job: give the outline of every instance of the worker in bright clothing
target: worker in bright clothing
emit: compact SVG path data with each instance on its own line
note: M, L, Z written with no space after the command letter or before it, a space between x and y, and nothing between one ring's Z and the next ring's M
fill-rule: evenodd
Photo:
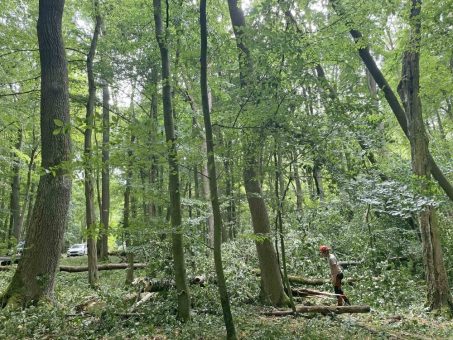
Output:
M337 294L337 300L339 306L346 305L351 305L349 300L344 293L342 289L342 284L341 282L344 276L341 268L335 255L330 252L331 248L325 245L321 245L319 248L321 256L325 257L328 261L331 273L331 280L333 284L335 294Z

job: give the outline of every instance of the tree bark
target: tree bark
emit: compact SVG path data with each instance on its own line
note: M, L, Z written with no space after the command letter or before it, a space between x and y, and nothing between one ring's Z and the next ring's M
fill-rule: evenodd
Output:
M201 44L200 51L200 82L201 94L205 131L205 137L207 160L207 164L209 187L209 196L211 201L213 220L213 233L214 261L217 280L224 321L227 333L227 339L237 339L233 317L231 311L229 298L223 269L221 249L223 228L217 186L217 176L215 164L215 156L213 136L210 114L210 107L208 91L207 58L208 51L206 5L206 0L201 0L200 5L200 30Z
M420 58L421 22L420 16L421 8L421 0L411 0L410 23L410 39L408 48L404 53L402 65L402 78L398 87L400 96L405 108L408 126L408 135L411 147L412 170L414 174L420 178L421 187L422 191L429 191L428 185L430 178L430 167L428 141L423 121L421 100L419 95L420 83L420 73L419 62ZM426 281L428 289L427 299L430 309L438 310L448 306L453 313L453 305L448 283L448 279L444 265L435 207L426 205L419 214L419 225L421 234Z
M133 175L133 149L132 149L136 139L135 135L131 132L130 140L130 144L127 153L126 185L124 197L123 225L125 236L127 260L129 265L126 274L126 284L131 285L134 279L134 266L133 268L134 255L130 248L133 244L132 239L130 228L131 227L130 222L132 200L131 196ZM131 99L130 103L131 119L132 122L135 123L135 106L134 106L136 82L134 81L132 88Z
M30 160L28 164L27 171L27 180L25 189L24 200L21 211L20 216L21 234L23 238L25 234L27 229L28 224L24 224L25 216L27 211L30 212L30 207L33 202L32 197L32 193L34 185L32 178L32 176L35 166L35 160L38 147L35 140L35 132L34 127L32 132L33 138L32 142L33 146L30 155Z
M255 234L260 238L255 242L260 266L265 297L269 299L272 304L276 306L287 305L289 301L288 297L285 293L275 250L271 242L270 225L267 208L262 195L261 188L257 171L258 163L256 152L259 142L252 137L252 140L244 142L244 164L243 175L245 188ZM249 78L253 73L253 67L250 52L245 43L244 36L245 20L243 12L238 6L237 0L228 0L229 11L238 50L238 56L239 62L241 87L246 90L250 79Z
M96 53L97 43L100 32L102 22L99 12L99 2L96 0L94 4L96 13L95 18L95 26L89 52L86 61L88 84L88 99L86 107L86 128L84 134L84 149L85 175L84 184L85 188L86 210L87 243L88 253L88 279L90 286L95 287L98 281L97 264L97 248L95 231L96 229L96 221L94 201L94 185L92 147L92 133L94 125L94 115L96 99L96 87L93 70L94 57Z
M181 228L181 202L180 193L179 170L177 155L176 140L172 105L170 64L169 53L166 39L168 32L168 28L164 32L162 23L161 0L153 0L155 28L156 38L160 49L162 68L162 83L164 120L166 140L168 147L169 179L169 186L171 210L172 240L172 246L176 285L178 300L178 317L183 321L187 321L190 317L190 298L187 283L183 244Z
M67 164L70 160L71 146L69 130L65 129L59 134L52 134L56 127L55 120L61 121L64 127L69 126L69 102L67 66L61 28L64 5L64 0L39 0L39 14L37 28L40 56L41 78L41 126L42 168L46 171L40 178L37 195L29 230L26 236L24 253L10 284L1 299L1 305L24 306L37 302L45 297L52 300L54 293L54 285L66 223L71 191L71 177L68 173Z
M129 263L113 263L109 264L102 264L97 266L97 270L99 271L108 270L113 270L128 269L130 265ZM88 271L88 266L60 266L58 271L65 272L69 272L73 273L78 272L84 272ZM139 269L146 268L147 264L143 263L134 263L133 266L134 269Z
M13 174L11 186L11 197L10 202L11 218L10 222L12 225L12 235L15 239L17 243L20 238L22 225L20 215L21 217L20 196L20 161L16 152L13 152L13 158L14 156L12 170ZM22 147L23 133L22 128L18 128L17 133L17 142L15 148L20 151Z
M102 169L101 190L102 194L101 203L101 224L102 228L100 236L99 246L100 246L99 252L100 260L102 261L108 259L108 240L109 226L110 204L110 163L109 165L110 153L110 93L107 82L105 82L102 87L103 93L103 104L102 127Z
M383 92L386 99L400 126L408 139L409 139L409 133L405 110L404 110L390 86L371 55L368 46L364 47L359 47L358 52L360 57L378 85ZM453 187L436 163L428 149L427 157L430 164L430 171L433 176L440 186L451 200L453 200ZM338 0L330 0L333 7L339 16L345 16L345 12ZM350 29L350 34L356 42L363 44L363 37L360 31L354 29ZM348 21L349 26L353 25Z

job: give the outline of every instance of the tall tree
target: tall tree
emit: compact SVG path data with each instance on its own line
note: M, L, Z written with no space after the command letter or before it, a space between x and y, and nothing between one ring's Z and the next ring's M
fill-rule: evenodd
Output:
M102 21L99 11L99 2L97 0L94 2L95 18L95 26L90 46L89 52L86 59L86 64L88 83L88 100L86 106L86 128L84 134L84 157L85 175L84 184L85 188L86 210L87 243L88 253L88 281L91 286L96 286L98 280L97 259L96 228L96 216L94 202L94 176L92 150L92 133L94 125L94 119L96 96L96 87L93 68L99 34L101 29Z
M108 239L109 227L110 205L110 163L109 165L110 153L110 93L108 83L104 80L102 86L103 100L102 123L102 168L101 191L102 192L101 199L101 225L102 227L99 242L99 255L101 260L105 260L108 259Z
M229 300L223 268L221 251L222 235L222 221L217 186L217 177L215 163L215 156L213 136L210 114L210 107L208 89L208 77L207 72L208 64L207 62L208 52L206 0L200 0L200 36L201 40L200 57L200 81L201 95L206 139L207 165L211 203L213 216L214 228L213 242L214 248L214 260L218 287L228 339L236 339L236 333Z
M26 236L24 253L10 284L0 300L2 305L22 306L37 302L44 297L53 299L55 278L58 265L66 224L72 184L67 164L70 160L71 146L69 131L69 101L67 65L62 34L62 20L64 5L64 0L39 0L39 15L37 27L40 57L41 77L41 127L42 167L44 171L40 178L37 194L29 229ZM57 122L64 127L59 134L54 134Z
M386 99L399 124L405 135L409 138L409 133L407 123L406 114L397 97L373 58L370 52L369 46L363 44L363 36L361 32L354 28L350 20L348 20L349 30L350 34L355 41L360 44L358 48L358 53L363 62L379 87L383 92ZM432 175L449 198L453 201L453 186L445 176L428 150L427 156L430 163L430 171ZM329 0L337 14L344 17L346 13L339 0Z
M431 177L428 145L429 143L425 129L422 113L422 106L420 96L420 57L421 25L421 0L410 0L411 4L410 17L409 45L403 55L401 81L398 88L400 96L405 108L408 126L408 135L411 147L412 170L414 174L420 178L422 190L428 190L428 184ZM428 290L428 304L431 309L441 309L445 306L450 308L453 313L453 303L448 284L448 279L443 259L437 218L435 208L431 206L424 206L419 214L419 224L422 242L426 281Z
M171 81L170 62L167 37L169 33L169 19L167 14L166 28L164 33L162 21L162 15L161 0L153 0L154 17L155 25L155 34L160 49L162 69L162 94L165 132L168 149L169 177L170 211L171 215L172 237L172 246L175 277L178 301L178 316L181 320L186 321L190 318L190 297L187 282L184 255L183 241L181 229L181 203L180 190L179 171L175 130L173 115ZM166 11L168 14L169 8L168 1Z
M258 176L258 157L256 153L259 145L259 141L256 136L251 136L244 144L244 164L243 175L246 193L253 224L254 232L261 238L256 243L261 273L261 277L265 295L273 305L279 306L288 304L289 300L285 293L275 250L271 241L269 216L262 192ZM246 45L244 31L245 27L245 18L242 9L239 8L237 0L228 0L229 11L238 50L241 86L245 92L249 86L252 86L250 80L253 75L253 64L249 49Z

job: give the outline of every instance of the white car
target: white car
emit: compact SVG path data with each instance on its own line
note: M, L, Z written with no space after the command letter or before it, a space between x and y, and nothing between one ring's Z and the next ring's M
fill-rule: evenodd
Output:
M87 244L73 244L67 251L67 255L68 257L73 256L82 256L87 254Z

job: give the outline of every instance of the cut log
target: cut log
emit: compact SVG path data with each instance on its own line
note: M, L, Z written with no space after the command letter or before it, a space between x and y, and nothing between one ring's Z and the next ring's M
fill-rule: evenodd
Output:
M106 264L98 265L97 267L99 271L104 270L112 270L127 269L129 264L125 263L112 263L110 264ZM88 267L86 266L60 266L59 269L61 271L74 273L75 272L83 272L88 271ZM148 265L144 263L135 263L134 265L134 269L137 269L144 268Z
M340 306L309 306L299 305L295 307L297 313L317 313L328 314L332 313L336 314L351 313L370 313L370 306L364 305ZM266 312L262 314L272 316L283 316L292 315L295 313L291 310L274 310L276 311Z
M341 295L327 292L313 290L309 289L301 288L293 288L292 290L292 294L296 296L322 296L337 297Z
M296 276L288 275L288 278L291 283L303 284L308 285L317 286L315 285L331 284L331 280L328 278L324 279L318 278L311 278L300 276ZM355 282L359 280L359 278L347 278L342 281L344 283L350 283ZM258 276L260 276L260 270L258 269L253 269L252 272Z

